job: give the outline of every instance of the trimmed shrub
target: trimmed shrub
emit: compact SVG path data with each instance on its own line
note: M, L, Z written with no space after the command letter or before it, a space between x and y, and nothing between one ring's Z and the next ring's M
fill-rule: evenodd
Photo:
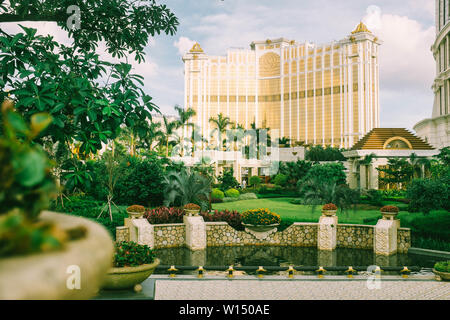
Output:
M250 200L257 199L259 198L255 195L257 194L251 193L244 193L246 194L242 194L239 196L239 200Z
M274 179L273 181L275 185L285 187L288 181L288 176L287 176L283 174L277 174Z
M239 198L240 194L239 191L233 188L231 188L225 191L225 195L226 197L235 198Z
M223 203L232 202L239 201L239 198L237 197L224 197L222 200Z
M258 176L251 176L249 179L249 183L250 185L255 187L260 185L262 181L262 179Z
M225 196L224 192L223 192L219 189L218 188L214 188L212 191L211 195L211 199L212 201L217 200L222 200Z

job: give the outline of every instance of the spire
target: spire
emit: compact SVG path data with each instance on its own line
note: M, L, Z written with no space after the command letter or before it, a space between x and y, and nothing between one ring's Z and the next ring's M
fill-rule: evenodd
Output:
M190 52L198 52L202 53L203 51L203 50L197 41L190 50Z
M371 32L362 21L358 24L358 25L354 31L352 31L352 34L360 33L365 32L371 33Z

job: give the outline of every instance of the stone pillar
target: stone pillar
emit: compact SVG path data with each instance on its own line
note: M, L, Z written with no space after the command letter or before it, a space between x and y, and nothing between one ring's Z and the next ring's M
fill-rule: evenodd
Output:
M375 227L374 242L374 251L376 255L382 255L386 256L397 253L397 238L398 222L395 220L380 219Z
M118 243L126 241L129 241L130 239L129 227L125 226L119 226L121 227L116 227L116 242Z
M318 256L317 265L320 266L327 267L332 266L336 266L337 262L337 253L334 249L334 251L327 251L321 250L319 251L318 252Z
M360 165L360 183L359 181L360 188L361 190L365 190L367 189L366 178L367 180L366 174L366 170L367 170L365 165Z
M154 237L155 239L154 230L154 226L149 223L147 219L132 219L124 218L125 224L129 229L129 237L130 241L132 241L142 245L147 245L151 248L154 248Z
M338 220L337 216L326 216L322 215L319 220L318 231L318 242L317 242L319 250L326 250L330 251L336 249L336 233Z
M204 221L202 216L186 216L186 214L183 218L183 222L185 225L186 238L185 236L186 245L189 249L194 250L202 250L206 249L207 244L206 239L206 224Z

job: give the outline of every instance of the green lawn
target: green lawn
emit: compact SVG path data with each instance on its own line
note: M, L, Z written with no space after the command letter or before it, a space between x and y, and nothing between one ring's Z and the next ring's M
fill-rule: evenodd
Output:
M294 198L271 198L269 199L261 199L237 201L235 202L219 203L213 204L213 209L222 210L235 210L239 212L243 212L250 209L261 208L266 208L280 215L283 220L294 222L318 222L320 215L321 215L319 206L318 205L313 213L311 206L291 204L290 201ZM376 224L376 218L381 216L379 210L355 210L350 209L345 213L338 212L339 223L358 224ZM373 218L374 220L370 222L364 222L363 220L368 218Z

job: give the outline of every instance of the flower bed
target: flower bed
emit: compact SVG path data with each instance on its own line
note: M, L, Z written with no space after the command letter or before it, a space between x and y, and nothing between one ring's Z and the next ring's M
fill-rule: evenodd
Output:
M148 211L144 214L144 218L148 220L150 224L158 224L179 223L183 223L183 219L184 211L182 208L170 207L172 208L163 207L159 207Z
M222 211L214 210L216 211L212 214L204 212L205 213L201 213L201 215L204 219L205 222L226 222L232 227L235 229L240 231L244 229L241 223L241 215L239 212L235 211L230 211L226 210Z
M268 225L277 224L281 223L281 218L279 214L274 213L267 209L261 209L256 209L245 211L241 216L242 223L254 225Z
M336 205L332 203L327 204L323 205L322 210L336 210L338 209Z
M146 245L140 245L134 242L123 242L116 245L116 251L114 259L114 267L133 267L145 264L149 264L153 262L155 258L155 256L151 249Z

